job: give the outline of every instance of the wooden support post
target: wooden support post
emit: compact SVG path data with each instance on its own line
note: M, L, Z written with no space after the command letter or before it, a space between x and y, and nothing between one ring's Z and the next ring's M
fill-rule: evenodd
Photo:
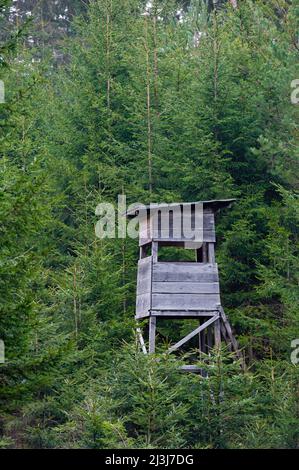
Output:
M203 243L202 248L202 261L203 263L207 263L208 262L207 249L207 243Z
M155 351L155 345L156 327L156 317L150 317L149 320L149 353L154 353Z
M208 353L209 351L212 347L213 343L212 338L212 329L213 328L209 327L206 332L207 340L207 345Z
M155 264L158 260L158 242L152 242L152 253L153 261Z
M218 347L219 347L221 343L221 336L220 323L220 319L218 319L214 324L214 328L215 346Z
M208 246L208 257L209 263L214 264L215 264L215 254L214 243L209 243Z

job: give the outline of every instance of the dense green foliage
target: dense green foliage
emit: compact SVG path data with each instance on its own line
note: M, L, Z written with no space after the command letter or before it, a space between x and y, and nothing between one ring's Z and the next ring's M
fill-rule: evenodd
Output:
M178 448L296 448L298 444L298 366L291 363L292 340L299 338L298 265L298 138L296 122L298 108L291 101L291 81L297 77L299 0L219 2L215 10L210 2L155 1L146 14L144 2L137 0L112 0L91 0L83 17L76 16L64 41L56 44L53 58L50 30L45 37L32 21L30 33L35 40L28 49L28 40L20 34L19 27L3 39L0 49L0 79L5 82L6 100L0 109L0 338L5 341L6 361L0 367L0 447ZM247 361L246 372L224 347L200 359L208 377L180 373L181 357L164 355L163 348L154 356L144 356L137 347L134 335L135 282L138 245L133 239L97 239L94 233L96 205L104 200L116 204L118 194L126 194L128 202L189 201L214 198L237 197L237 203L217 220L217 255L220 268L222 299ZM176 321L160 330L161 337L176 340L183 332ZM7 26L7 2L2 1L0 21ZM58 48L64 60L56 62Z

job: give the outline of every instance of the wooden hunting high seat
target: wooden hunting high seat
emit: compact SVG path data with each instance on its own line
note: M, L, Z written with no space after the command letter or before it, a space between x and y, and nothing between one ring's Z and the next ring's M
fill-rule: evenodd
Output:
M197 318L199 322L199 327L169 349L169 353L176 350L195 335L199 334L199 348L203 351L212 346L211 332L214 328L214 344L220 344L221 336L238 352L238 348L227 319L221 306L218 268L215 258L215 215L220 209L231 206L235 199L224 200L201 201L190 203L138 206L127 212L127 218L139 216L139 237L140 257L138 264L136 310L136 320L149 319L149 352L154 352L155 348L156 328L156 320L165 318L184 319ZM165 247L184 247L195 252L194 261L160 261L160 248ZM146 348L140 329L137 330L144 353ZM186 236L186 219L189 230Z

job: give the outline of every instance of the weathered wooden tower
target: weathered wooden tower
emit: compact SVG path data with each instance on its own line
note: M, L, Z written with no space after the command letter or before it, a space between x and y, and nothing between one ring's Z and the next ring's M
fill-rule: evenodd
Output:
M234 199L195 202L182 204L138 206L126 212L128 218L139 216L139 235L140 257L138 264L136 313L136 320L149 319L149 353L155 352L156 334L156 323L162 319L198 319L199 326L171 347L168 352L174 352L192 338L198 336L198 350L205 352L214 345L219 345L223 338L236 353L241 358L237 343L232 333L230 325L221 305L218 269L215 259L215 214L221 209L229 206L233 203ZM161 261L159 256L161 248L166 246L184 247L195 251L194 261ZM189 226L194 230L197 213L201 223L200 232L200 237L186 237L182 227L182 222L176 223L189 217ZM138 329L139 340L143 351L148 352L140 329ZM183 218L176 217L184 212Z

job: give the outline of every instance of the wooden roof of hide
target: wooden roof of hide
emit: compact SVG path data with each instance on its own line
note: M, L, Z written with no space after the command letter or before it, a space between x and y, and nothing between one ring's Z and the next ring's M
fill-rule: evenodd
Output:
M219 199L217 200L199 201L183 203L153 203L146 205L142 205L138 204L130 209L125 214L128 218L132 218L137 216L141 211L150 210L156 210L154 209L160 210L164 208L174 208L177 206L185 207L183 206L203 204L204 209L207 208L211 208L215 213L219 210L223 208L230 207L232 203L236 201L236 199Z

